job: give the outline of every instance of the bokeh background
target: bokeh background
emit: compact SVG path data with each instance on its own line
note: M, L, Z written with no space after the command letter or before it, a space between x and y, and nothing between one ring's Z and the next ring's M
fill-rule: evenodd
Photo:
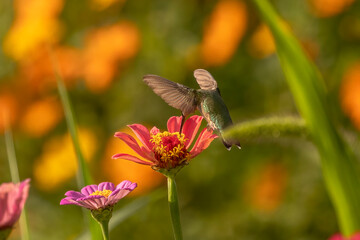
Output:
M78 123L81 146L96 182L109 181L117 183L125 179L138 182L139 187L117 205L119 209L140 198L166 188L164 177L147 167L123 160L114 160L110 157L117 152L131 152L120 140L113 137L115 131L129 132L126 124L139 123L164 129L168 118L180 113L165 103L141 81L144 74L156 74L194 88L198 87L192 75L195 68L206 68L217 79L221 92L235 123L270 116L299 116L280 66L271 34L260 18L251 1L227 0L166 1L86 0L0 0L0 112L8 115L14 136L15 146L21 179L32 178L30 196L26 204L31 239L75 239L86 229L80 208L73 206L60 206L59 202L67 190L79 190L76 184L76 159L67 129L54 75L54 65L58 66L68 89ZM302 136L284 139L275 136L270 139L257 138L245 140L241 150L232 149L229 153L218 139L178 174L177 179L183 228L185 239L276 239L280 240L299 239L326 239L339 230L333 209L323 183L318 153L312 143ZM274 0L272 2L323 75L328 89L328 99L336 125L356 152L359 146L358 133L360 122L360 2L353 0ZM151 201L120 224L111 233L112 239L172 239L172 232L166 194L156 200ZM5 121L0 118L0 182L11 181L3 134ZM21 239L17 226L10 239Z

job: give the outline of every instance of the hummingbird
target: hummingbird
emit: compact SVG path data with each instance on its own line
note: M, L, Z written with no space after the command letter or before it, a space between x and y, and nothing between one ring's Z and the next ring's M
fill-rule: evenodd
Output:
M241 147L239 141L235 139L231 139L222 137L224 130L234 124L233 123L228 110L222 98L216 81L210 73L203 69L196 69L194 72L194 76L201 89L193 89L184 85L171 81L159 76L150 74L144 76L143 81L159 96L169 105L181 111L182 115L182 121L180 129L181 130L186 117L197 110L198 110L208 123L208 128L218 132L225 147L229 150L231 149L232 145L236 145L240 149Z

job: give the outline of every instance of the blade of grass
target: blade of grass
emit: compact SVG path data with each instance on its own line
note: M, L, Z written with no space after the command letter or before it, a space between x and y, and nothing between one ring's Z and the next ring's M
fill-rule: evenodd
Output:
M9 125L6 116L4 116L5 128L5 140L6 148L8 159L10 171L12 182L17 183L21 182L20 181L18 167L15 150L13 136ZM21 214L20 221L21 239L25 240L29 240L30 239L29 234L29 229L27 219L26 208L25 206Z
M52 60L53 65L59 93L64 110L66 120L68 129L71 136L72 141L75 153L76 153L78 165L77 182L79 190L86 185L92 184L93 182L88 166L85 161L84 157L81 150L78 136L76 119L73 113L72 106L65 86L62 78L60 74L59 68L56 60L52 52L49 48L49 53ZM85 221L88 225L90 229L91 235L92 240L102 239L102 235L100 230L97 224L86 210L82 210L86 217Z
M275 40L278 56L286 78L295 100L297 107L304 118L313 140L317 147L321 156L321 162L324 180L331 199L335 208L341 230L345 236L349 236L356 231L360 229L360 182L359 175L355 166L355 160L353 154L341 138L334 126L330 118L328 107L326 103L326 92L322 77L315 66L307 57L299 43L289 30L268 1L264 0L253 0L264 20L270 29Z

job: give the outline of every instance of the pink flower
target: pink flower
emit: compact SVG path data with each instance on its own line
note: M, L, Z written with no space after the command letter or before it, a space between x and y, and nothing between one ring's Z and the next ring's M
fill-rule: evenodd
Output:
M351 236L352 237L347 238L343 236L339 233L335 234L328 239L329 240L360 240L360 233L356 233Z
M30 185L29 186L30 179L26 179L20 183L15 184L10 182L11 183L4 183L0 185L0 229L3 229L11 227L16 223L20 216L23 208L25 204L27 198Z
M127 125L136 135L144 146L139 146L136 140L131 136L125 133L120 132L116 132L114 136L119 138L122 140L138 154L144 159L124 153L115 154L112 158L115 159L126 159L140 164L149 165L156 170L169 170L186 165L193 158L199 154L210 145L213 139L217 138L217 135L211 133L213 131L206 128L202 130L199 136L191 150L189 150L190 146L194 140L201 124L203 117L195 115L186 120L183 126L182 133L179 133L182 119L183 118L174 116L168 119L167 125L168 131L161 132L158 128L154 127L149 131L145 126L138 124Z
M137 187L137 184L130 181L123 181L115 187L113 183L109 182L104 182L97 185L89 185L81 189L81 192L73 191L69 191L65 193L66 198L61 200L60 205L65 205L72 204L80 206L92 210L96 210L103 209L114 206L118 201L127 195Z

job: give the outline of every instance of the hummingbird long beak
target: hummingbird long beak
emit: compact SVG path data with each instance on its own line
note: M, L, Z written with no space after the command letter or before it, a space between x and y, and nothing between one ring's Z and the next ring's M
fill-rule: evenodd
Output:
M182 120L180 128L180 133L179 131L180 135L182 133L182 129L185 121L185 116L182 114L184 113L181 114Z

